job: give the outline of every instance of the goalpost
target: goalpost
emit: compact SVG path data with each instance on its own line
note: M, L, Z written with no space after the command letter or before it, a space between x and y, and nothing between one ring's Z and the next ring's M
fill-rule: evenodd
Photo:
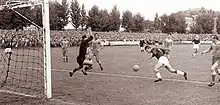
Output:
M47 42L43 45L45 45L44 49L45 47L45 59L44 63L45 61L45 66L44 68L45 72L44 72L46 76L43 77L47 77L43 80L45 80L45 91L47 98L52 98L52 94L51 79L51 58L50 43L50 32L49 17L49 4L48 0L44 0L43 3L43 7L42 11L44 12L42 12L43 18L43 34L45 37L45 42Z
M30 86L25 87L25 89L28 87L28 89L33 87L31 86L38 86L38 80L33 79L34 78L39 78L34 76L37 74L34 74L41 70L39 70L41 66L39 66L41 61L41 58L36 56L40 56L39 54L35 56L35 55L29 55L30 51L25 55L26 54L19 55L19 53L13 55L16 55L16 57L12 58L11 57L7 59L3 57L2 67L0 71L0 89L6 85L6 83L10 88L10 84L16 88L18 87L23 87L21 86L20 86L21 82L25 81ZM6 7L12 10L23 18L31 23L36 26L36 24L15 10L13 9L20 8L31 7L37 5L41 5L42 7L42 12L43 28L41 28L43 33L43 60L43 71L44 77L43 75L44 87L44 96L46 96L46 98L52 98L52 94L51 77L51 59L50 40L50 32L49 13L49 1L47 0L42 0L38 2L26 1L21 1L23 0L19 1L16 1L12 4L8 4L0 6L0 11L4 9ZM21 92L11 92L9 87L5 89L7 89L10 91L6 91L4 92L12 93L22 95L29 95L28 92L23 94L24 89L20 89L23 91ZM23 58L19 58L23 60L22 61L18 61L20 60L18 59L20 55L28 60L33 59L33 61L32 62L28 61L24 61ZM25 69L26 71L22 70L20 70L20 76L16 71L18 67L21 69ZM28 65L34 65L31 69L31 70L26 70L29 68ZM23 67L23 62L27 63L27 67ZM16 70L8 70L13 67ZM40 61L36 62L36 57ZM14 86L17 82L19 86ZM24 80L23 78L27 79L32 78L29 80ZM21 75L27 76L25 77L21 77ZM7 83L8 81L13 82L11 83ZM23 71L27 73L26 74L24 73L23 75ZM20 79L16 80L16 78L17 77ZM18 62L22 62L19 65ZM32 68L34 67L39 67L37 68ZM10 65L10 61L12 62ZM40 75L40 73L36 75ZM12 75L11 77L9 76Z

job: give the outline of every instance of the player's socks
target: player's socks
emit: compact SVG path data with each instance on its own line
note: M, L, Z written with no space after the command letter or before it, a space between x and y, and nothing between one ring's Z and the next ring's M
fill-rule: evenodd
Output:
M184 75L183 75L185 79L186 81L187 79L187 74L188 73L184 72Z
M66 57L66 62L68 62L68 57Z
M100 62L98 62L100 67L101 71L103 71L103 68Z
M162 81L162 78L158 78L158 79L153 82L156 82Z
M73 74L77 71L79 70L76 68L75 68L72 73Z
M100 67L101 71L103 71L103 67L101 65Z
M180 75L183 75L184 77L185 72L178 70L176 70L176 73Z
M63 61L65 64L65 57L63 57Z
M158 78L162 78L159 72L157 73L156 74L157 79Z

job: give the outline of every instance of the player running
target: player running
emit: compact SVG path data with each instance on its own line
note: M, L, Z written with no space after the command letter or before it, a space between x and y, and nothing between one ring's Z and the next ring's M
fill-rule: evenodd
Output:
M73 74L77 71L83 68L84 64L83 64L86 57L87 49L88 45L89 47L89 42L93 40L93 36L88 36L90 37L86 39L85 40L86 36L85 34L82 38L82 39L79 50L79 55L77 57L77 62L79 66L80 67L75 68L72 72L69 72L70 77L72 77ZM82 70L83 74L86 75L87 75L86 70Z
M148 53L152 53L152 55L150 59L153 59L151 58L156 57L158 60L158 62L155 66L154 71L156 75L157 78L158 79L153 82L157 82L162 81L162 78L160 74L159 70L163 65L169 72L174 73L181 75L185 78L186 81L187 79L187 73L179 70L173 69L169 62L168 58L164 55L168 54L166 53L168 49L157 48L153 48L149 46L145 46L145 49Z
M164 40L163 45L164 49L166 49L170 51L165 53L167 53L168 60L169 58L170 60L170 52L172 48L173 46L173 42L171 34L169 33L167 38Z
M144 40L145 39L141 39L139 43L140 47L141 50L139 51L144 52L144 45L146 44Z
M68 54L69 42L66 37L63 37L63 40L61 41L61 45L63 57L64 64L66 62L68 62Z
M194 59L196 55L196 53L198 53L200 46L200 40L198 35L197 34L192 42L193 44L193 49L194 51L192 55Z
M202 54L210 52L212 50L213 50L212 59L211 73L212 77L212 82L209 84L207 85L211 87L214 85L215 85L215 77L217 73L220 75L220 71L218 71L219 66L220 62L220 43L219 39L217 35L213 35L212 38L212 43L210 47L206 50L201 53Z
M103 48L103 44L102 46L101 41L98 37L98 35L96 32L94 35L94 38L91 43L91 48L90 49L92 53L92 57L94 57L95 55L96 61L99 65L102 72L103 70L103 68L100 61L100 55L99 54L100 50L104 49Z

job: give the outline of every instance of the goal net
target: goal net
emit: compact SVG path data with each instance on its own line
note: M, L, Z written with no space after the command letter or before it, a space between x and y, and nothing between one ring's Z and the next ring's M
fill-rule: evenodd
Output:
M26 16L18 11L17 8L24 8L28 7L29 9L33 6L41 6L41 8L45 8L45 5L40 5L43 3L30 2L25 0L20 2L16 1L12 2L11 0L8 4L1 6L0 15L2 11L12 11L17 16L21 17L25 21L30 24L25 28L15 28L14 30L10 30L6 28L4 29L0 28L0 64L0 93L7 93L12 94L29 96L36 97L44 97L51 98L51 82L50 78L51 78L50 64L45 62L50 62L50 48L49 33L48 26L44 25L48 20L49 16L44 16L46 12L50 11L46 10L42 13L43 21L43 27L37 24ZM3 98L8 99L12 95L7 95ZM7 100L1 99L1 101L9 101ZM49 2L46 0L45 1Z

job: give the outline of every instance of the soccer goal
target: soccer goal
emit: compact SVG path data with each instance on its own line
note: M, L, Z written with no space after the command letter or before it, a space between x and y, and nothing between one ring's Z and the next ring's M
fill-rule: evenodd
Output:
M50 39L49 16L49 7L48 0L36 0L32 1L28 0L20 0L18 1L8 0L5 5L0 5L0 11L10 11L14 13L18 16L22 17L23 20L29 22L31 25L36 27L32 29L21 30L19 29L10 30L6 29L0 29L0 42L1 46L0 55L0 92L8 93L12 94L29 96L34 97L41 97L52 98L51 77L51 62ZM25 8L26 9L31 9L36 6L41 6L42 10L42 20L43 26L40 26L32 20L28 18L23 14L19 12L19 9Z

